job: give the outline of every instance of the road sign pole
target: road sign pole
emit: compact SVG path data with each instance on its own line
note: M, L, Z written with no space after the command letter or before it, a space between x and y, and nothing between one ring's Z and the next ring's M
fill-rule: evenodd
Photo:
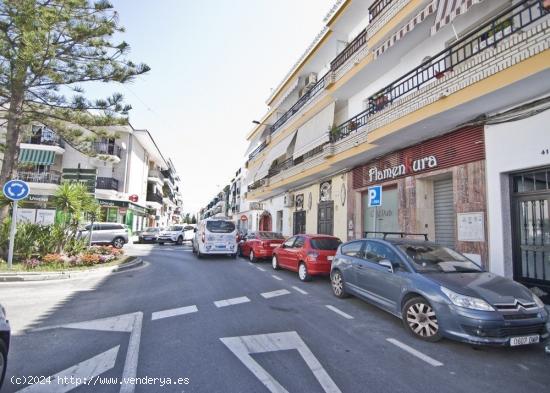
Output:
M14 247L14 243L16 231L17 211L18 205L18 201L13 201L12 217L9 240L8 263L8 269L11 270L12 268L12 264Z

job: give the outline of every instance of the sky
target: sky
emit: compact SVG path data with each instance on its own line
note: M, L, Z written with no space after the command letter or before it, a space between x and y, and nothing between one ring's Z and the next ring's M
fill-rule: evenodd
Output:
M131 47L129 58L135 62L145 62L152 70L128 85L112 84L93 88L94 96L106 96L119 91L133 108L130 114L130 122L135 129L149 129L165 158L171 158L182 180L183 212L195 213L204 206L234 177L235 173L244 163L244 153L248 145L245 137L253 128L252 120L259 119L267 112L266 100L323 27L323 19L336 0L159 0L155 1L111 0L120 17L120 24L127 29L122 37Z

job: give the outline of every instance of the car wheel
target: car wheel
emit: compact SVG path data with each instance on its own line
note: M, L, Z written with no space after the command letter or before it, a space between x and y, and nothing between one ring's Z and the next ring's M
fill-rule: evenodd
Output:
M257 260L253 251L254 250L251 250L249 256L249 258L250 262L254 263L258 261Z
M242 249L239 245L238 249L238 253L237 251L239 257L244 257L243 252L242 254Z
M158 242L159 245L164 245L164 242Z
M311 277L308 272L306 264L302 262L303 263L300 263L298 270L298 275L300 280L305 282L306 281L310 281L311 279Z
M118 237L113 240L112 244L115 248L120 249L124 246L124 239L119 237Z
M3 341L1 339L0 341L0 388L2 386L6 371L7 363L7 355L8 355L6 347Z
M331 284L333 292L334 295L339 298L344 298L349 296L345 290L345 288L343 276L341 272L337 270L335 270L331 275Z
M180 238L179 236L176 242L177 245L182 245L183 243L183 239L180 235Z
M232 253L234 254L230 254L231 258L236 259L237 257L237 253Z
M428 301L421 297L414 297L406 302L402 311L402 320L405 327L412 335L423 340L433 342L440 340L442 338L437 318L435 312Z
M272 268L275 270L279 270L280 268L278 262L277 256L275 255L273 255L272 260Z

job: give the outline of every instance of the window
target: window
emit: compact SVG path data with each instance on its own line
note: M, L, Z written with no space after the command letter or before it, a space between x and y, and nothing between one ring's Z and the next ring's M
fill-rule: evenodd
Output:
M206 226L206 227L209 232L216 233L229 233L234 232L236 228L234 223L230 221L217 220L215 221L207 221Z
M394 251L390 249L387 245L381 243L369 241L365 249L365 259L372 261L377 263L384 259L388 260L394 264L398 264L400 263L399 259Z
M293 245L296 239L296 237L291 237L290 239L286 240L283 244L284 247L287 248L292 248Z
M410 244L403 244L398 247L406 254L416 270L420 272L456 273L465 272L478 272L483 271L479 266L459 253L447 247L431 244L422 245Z
M311 240L311 246L313 249L320 250L337 250L338 246L342 243L339 239L333 238L316 238Z
M276 224L276 231L278 232L282 232L283 230L283 211L281 210L282 211L277 211L276 215L277 219Z
M301 236L298 236L296 239L296 240L293 247L296 248L301 248L303 247L305 242L305 238Z
M347 256L356 257L361 257L361 249L363 245L363 241L354 241L356 242L351 242L346 244L342 246L341 251L342 254Z

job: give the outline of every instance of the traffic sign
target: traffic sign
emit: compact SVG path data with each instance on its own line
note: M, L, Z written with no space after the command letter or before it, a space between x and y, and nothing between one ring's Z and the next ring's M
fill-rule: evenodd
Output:
M373 186L368 188L368 207L373 207L382 206L382 186Z
M4 184L3 188L3 192L6 197L14 201L18 201L24 199L29 195L30 189L27 183L21 180L10 180Z

